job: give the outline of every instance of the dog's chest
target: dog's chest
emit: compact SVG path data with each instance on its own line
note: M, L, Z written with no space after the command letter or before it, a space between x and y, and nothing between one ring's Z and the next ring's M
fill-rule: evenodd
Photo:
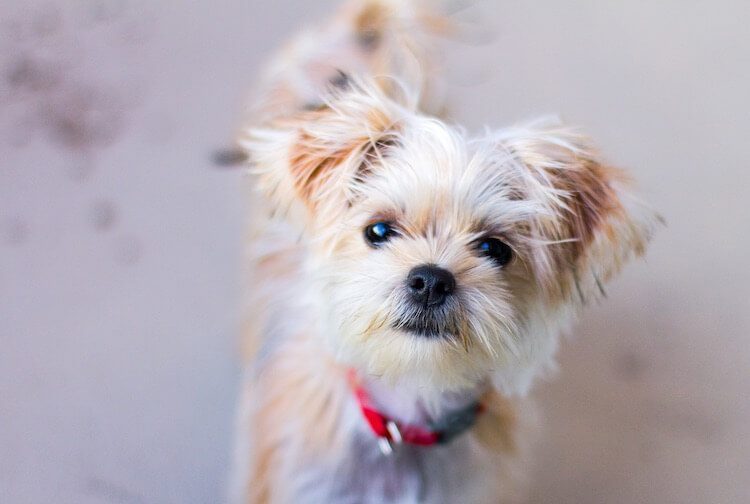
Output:
M497 502L497 494L491 476L493 468L489 460L482 460L482 455L465 435L449 444L426 447L407 445L396 446L391 455L384 455L379 449L372 433L363 431L355 434L340 460L327 463L307 465L294 475L298 483L292 490L293 495L289 495L289 502L344 504L411 504L418 503Z

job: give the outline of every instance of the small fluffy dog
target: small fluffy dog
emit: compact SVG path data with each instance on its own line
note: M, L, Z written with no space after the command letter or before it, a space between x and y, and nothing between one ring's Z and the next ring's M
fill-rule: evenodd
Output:
M299 36L272 62L239 140L253 172L252 223L249 235L250 280L245 352L246 364L239 415L233 499L239 503L508 503L522 498L533 420L525 395L534 379L552 366L559 337L583 302L603 293L603 286L629 258L642 254L658 218L630 194L628 176L604 163L585 138L557 124L535 123L472 136L444 120L434 43L452 30L449 19L419 1L361 0L349 4L329 23Z

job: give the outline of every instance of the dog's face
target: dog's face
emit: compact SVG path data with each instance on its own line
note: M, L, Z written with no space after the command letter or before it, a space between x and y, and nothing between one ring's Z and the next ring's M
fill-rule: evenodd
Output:
M622 188L626 185L620 173L600 164L581 139L563 130L551 128L518 128L474 139L442 122L418 115L371 91L354 90L335 98L331 106L276 123L273 128L252 132L247 146L260 174L260 186L277 206L300 224L308 244L308 266L314 277L307 294L318 302L322 327L337 357L367 373L442 389L459 389L496 374L507 391L519 388L552 358L559 332L573 307L594 294L628 256L641 252L650 232L650 214L636 215Z

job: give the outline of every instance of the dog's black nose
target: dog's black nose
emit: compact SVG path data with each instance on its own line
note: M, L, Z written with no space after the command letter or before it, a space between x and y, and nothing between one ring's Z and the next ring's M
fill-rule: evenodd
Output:
M407 278L407 284L409 292L413 300L421 305L433 307L441 305L455 290L455 280L453 275L448 271L433 265L424 265L413 268L410 272Z

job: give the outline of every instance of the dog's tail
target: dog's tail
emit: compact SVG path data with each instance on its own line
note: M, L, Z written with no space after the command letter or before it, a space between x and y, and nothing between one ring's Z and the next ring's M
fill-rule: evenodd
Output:
M441 0L351 0L328 22L304 32L290 42L271 63L263 80L260 92L250 111L249 122L257 124L266 120L321 106L330 87L345 86L349 75L373 81L387 94L395 98L404 92L417 97L418 106L425 112L436 115L442 113L443 89L438 60L438 44L452 29L449 17L442 13Z

